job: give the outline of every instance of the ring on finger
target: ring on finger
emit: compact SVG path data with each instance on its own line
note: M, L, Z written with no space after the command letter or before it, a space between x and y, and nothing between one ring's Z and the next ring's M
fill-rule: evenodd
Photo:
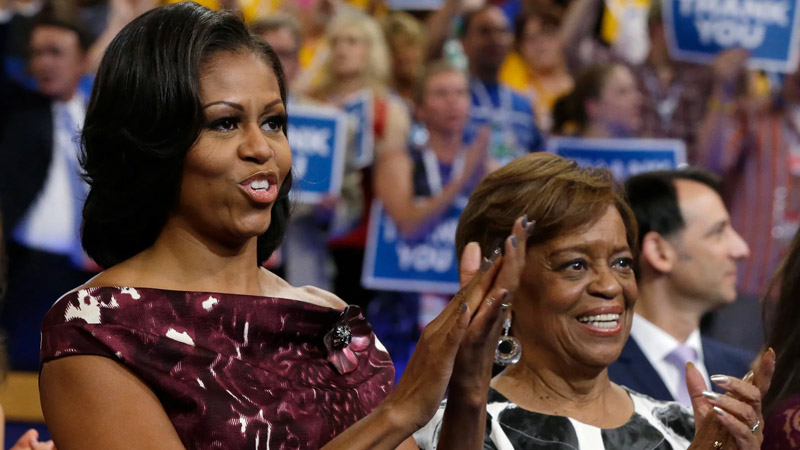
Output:
M757 419L756 423L753 425L751 429L750 428L751 433L756 433L756 432L760 426L760 420Z
M716 440L715 442L714 440L713 447L711 447L715 450L719 450L723 449L723 443L720 441Z

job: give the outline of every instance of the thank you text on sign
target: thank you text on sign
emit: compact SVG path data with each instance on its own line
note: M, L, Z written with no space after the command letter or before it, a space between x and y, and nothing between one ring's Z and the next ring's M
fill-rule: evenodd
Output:
M362 280L363 286L373 289L414 292L431 292L451 294L459 290L458 265L456 260L455 233L459 216L466 202L466 198L458 200L437 222L428 225L413 237L403 237L380 203L376 200L372 205Z
M610 169L617 180L623 180L630 176L646 171L674 169L686 163L685 144L681 140L661 139L594 139L572 138L553 138L548 141L548 151L575 161L582 167L598 167Z
M800 11L797 0L664 0L663 5L664 22L671 53L675 58L702 63L709 63L719 51L735 48L742 48L750 52L749 67L778 72L792 72L797 68L798 60L799 19Z
M288 127L288 138L293 158L292 163L295 187L291 190L295 193L293 199L305 203L318 203L325 195L338 195L341 189L344 166L345 151L346 117L340 110L324 106L290 105L290 112Z

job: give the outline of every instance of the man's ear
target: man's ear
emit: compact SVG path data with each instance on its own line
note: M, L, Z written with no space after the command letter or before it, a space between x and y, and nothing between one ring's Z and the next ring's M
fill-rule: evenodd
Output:
M641 248L640 261L645 262L657 272L663 274L667 274L671 272L677 260L677 254L676 250L670 242L657 232L651 231L644 235Z

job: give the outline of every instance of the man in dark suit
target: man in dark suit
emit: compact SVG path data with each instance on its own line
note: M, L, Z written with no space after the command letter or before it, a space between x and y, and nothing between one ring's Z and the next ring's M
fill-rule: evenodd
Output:
M77 23L47 15L34 20L30 38L30 71L37 84L37 90L30 90L9 80L4 73L0 73L0 96L3 100L0 110L0 206L3 218L3 235L6 241L8 257L8 289L0 323L7 333L10 367L17 370L38 370L39 328L45 313L61 294L85 282L92 274L85 270L89 262L81 250L79 235L80 213L86 189L78 174L78 131L82 124L86 109L86 100L78 91L79 81L87 66L88 36ZM0 62L4 59L6 24L0 23Z
M748 246L731 226L730 219L719 193L719 180L713 175L697 168L671 171L646 173L630 178L626 183L628 198L639 225L639 254L636 271L639 291L630 337L618 360L608 368L612 381L660 400L675 400L691 407L685 383L685 365L691 361L705 377L710 397L712 388L720 392L719 388L710 382L709 375L722 374L740 377L747 372L754 355L701 336L699 329L701 319L706 313L736 300L736 263L749 255Z

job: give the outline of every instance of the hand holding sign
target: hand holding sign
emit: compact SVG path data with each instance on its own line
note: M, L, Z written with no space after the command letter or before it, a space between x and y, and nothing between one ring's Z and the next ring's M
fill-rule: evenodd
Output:
M750 52L749 67L769 71L790 73L796 70L800 56L798 49L800 38L800 9L796 0L663 0L663 18L671 55L676 59L709 64L716 54L727 49L744 48Z
M735 95L739 93L743 82L746 82L746 64L750 54L746 49L731 49L722 52L717 55L712 65L714 77L715 87L719 93L725 96L724 100L732 100Z

